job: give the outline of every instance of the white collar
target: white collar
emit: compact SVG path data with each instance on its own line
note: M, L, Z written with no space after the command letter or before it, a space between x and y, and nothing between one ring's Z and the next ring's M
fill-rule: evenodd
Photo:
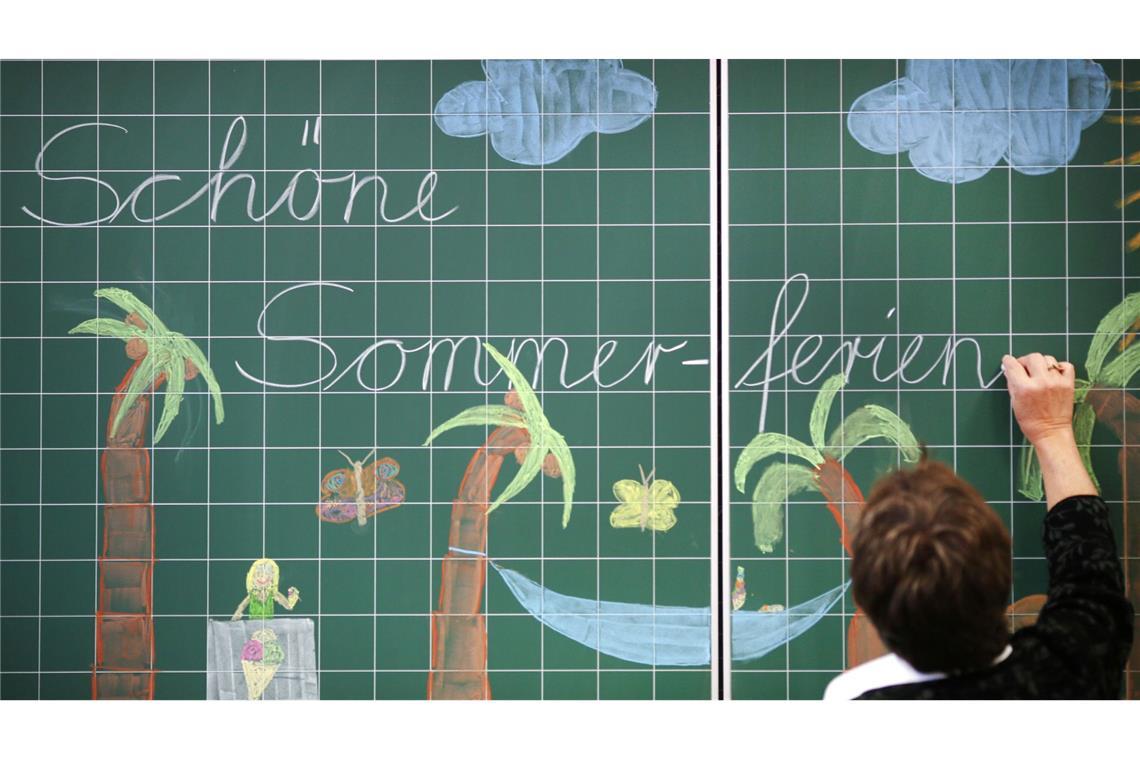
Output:
M842 673L831 681L825 691L824 700L851 700L870 690L888 686L937 680L946 677L946 673L936 672L925 673L918 671L896 654L890 653L858 666ZM1002 662L1012 653L1012 648L1009 644L993 661L992 666Z

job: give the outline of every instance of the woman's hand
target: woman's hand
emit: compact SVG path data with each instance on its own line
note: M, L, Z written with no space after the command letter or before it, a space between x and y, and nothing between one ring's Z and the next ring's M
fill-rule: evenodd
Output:
M1016 359L1009 355L1003 356L1003 366L1015 416L1026 438L1033 444L1041 469L1048 509L1070 496L1095 494L1096 490L1081 460L1072 427L1075 381L1075 368L1069 362L1058 362L1051 356L1034 353Z
M1015 358L1009 355L1003 357L1002 363L1015 416L1021 429L1029 441L1036 446L1041 442L1056 436L1071 438L1075 382L1075 368L1069 362L1057 362L1053 357L1037 353Z

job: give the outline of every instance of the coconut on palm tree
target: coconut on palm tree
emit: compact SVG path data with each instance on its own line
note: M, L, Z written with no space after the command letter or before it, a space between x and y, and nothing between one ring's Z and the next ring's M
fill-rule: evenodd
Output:
M534 391L520 371L489 343L483 344L488 353L500 366L513 386L502 405L486 405L466 409L434 429L424 442L425 446L442 433L463 426L492 427L485 443L472 457L465 472L452 511L448 551L442 560L439 602L432 619L432 662L427 689L428 699L489 699L491 695L486 667L487 651L486 626L481 600L487 569L487 515L524 490L541 472L563 480L563 528L570 520L575 477L574 460L563 436L551 426ZM511 454L520 462L517 474L496 498L492 499L492 491L505 458Z
M869 441L879 439L891 441L902 461L916 462L920 455L920 448L909 426L894 413L882 406L870 404L858 408L846 416L830 436L826 436L827 422L835 397L847 380L840 372L824 382L814 402L809 421L810 445L777 432L761 432L752 439L738 457L734 470L735 487L743 494L749 473L761 461L775 456L782 459L770 463L761 474L752 493L753 540L761 552L769 554L783 537L785 506L794 495L813 490L822 494L840 532L840 542L850 556L848 525L856 520L864 502L863 494L842 462L852 450ZM861 611L856 609L848 633L848 665L852 666L882 654L886 651Z
M126 313L125 319L98 318L87 320L72 328L68 334L87 334L121 339L132 364L115 391L107 426L107 444L100 461L105 501L103 545L99 561L99 593L96 617L96 659L92 682L92 696L97 699L151 699L154 693L154 643L151 592L154 558L154 510L151 498L150 455L145 443L151 396L165 381L166 389L162 412L153 434L157 444L178 415L186 383L201 374L213 398L216 422L220 424L225 417L220 388L203 352L186 336L170 330L145 303L128 291L116 288L96 289L95 296L111 301Z

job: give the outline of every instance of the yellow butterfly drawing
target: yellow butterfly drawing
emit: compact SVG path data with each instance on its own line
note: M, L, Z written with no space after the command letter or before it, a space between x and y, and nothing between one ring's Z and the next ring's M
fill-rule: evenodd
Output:
M610 514L610 525L615 528L628 528L639 527L643 531L647 528L658 531L667 531L676 524L677 519L674 513L681 499L678 489L669 480L654 480L654 470L647 475L639 464L640 482L629 479L620 480L613 484L613 493L620 503Z

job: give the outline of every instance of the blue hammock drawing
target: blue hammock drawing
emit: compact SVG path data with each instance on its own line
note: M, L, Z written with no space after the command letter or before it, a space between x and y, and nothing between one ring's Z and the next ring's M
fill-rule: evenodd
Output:
M491 562L493 567L522 606L541 623L571 639L600 652L626 661L657 666L707 666L711 664L710 627L710 608L665 606L591 600L562 594L547 589L519 573ZM848 586L848 582L782 612L736 611L732 613L732 660L738 662L756 659L809 630L841 599Z

